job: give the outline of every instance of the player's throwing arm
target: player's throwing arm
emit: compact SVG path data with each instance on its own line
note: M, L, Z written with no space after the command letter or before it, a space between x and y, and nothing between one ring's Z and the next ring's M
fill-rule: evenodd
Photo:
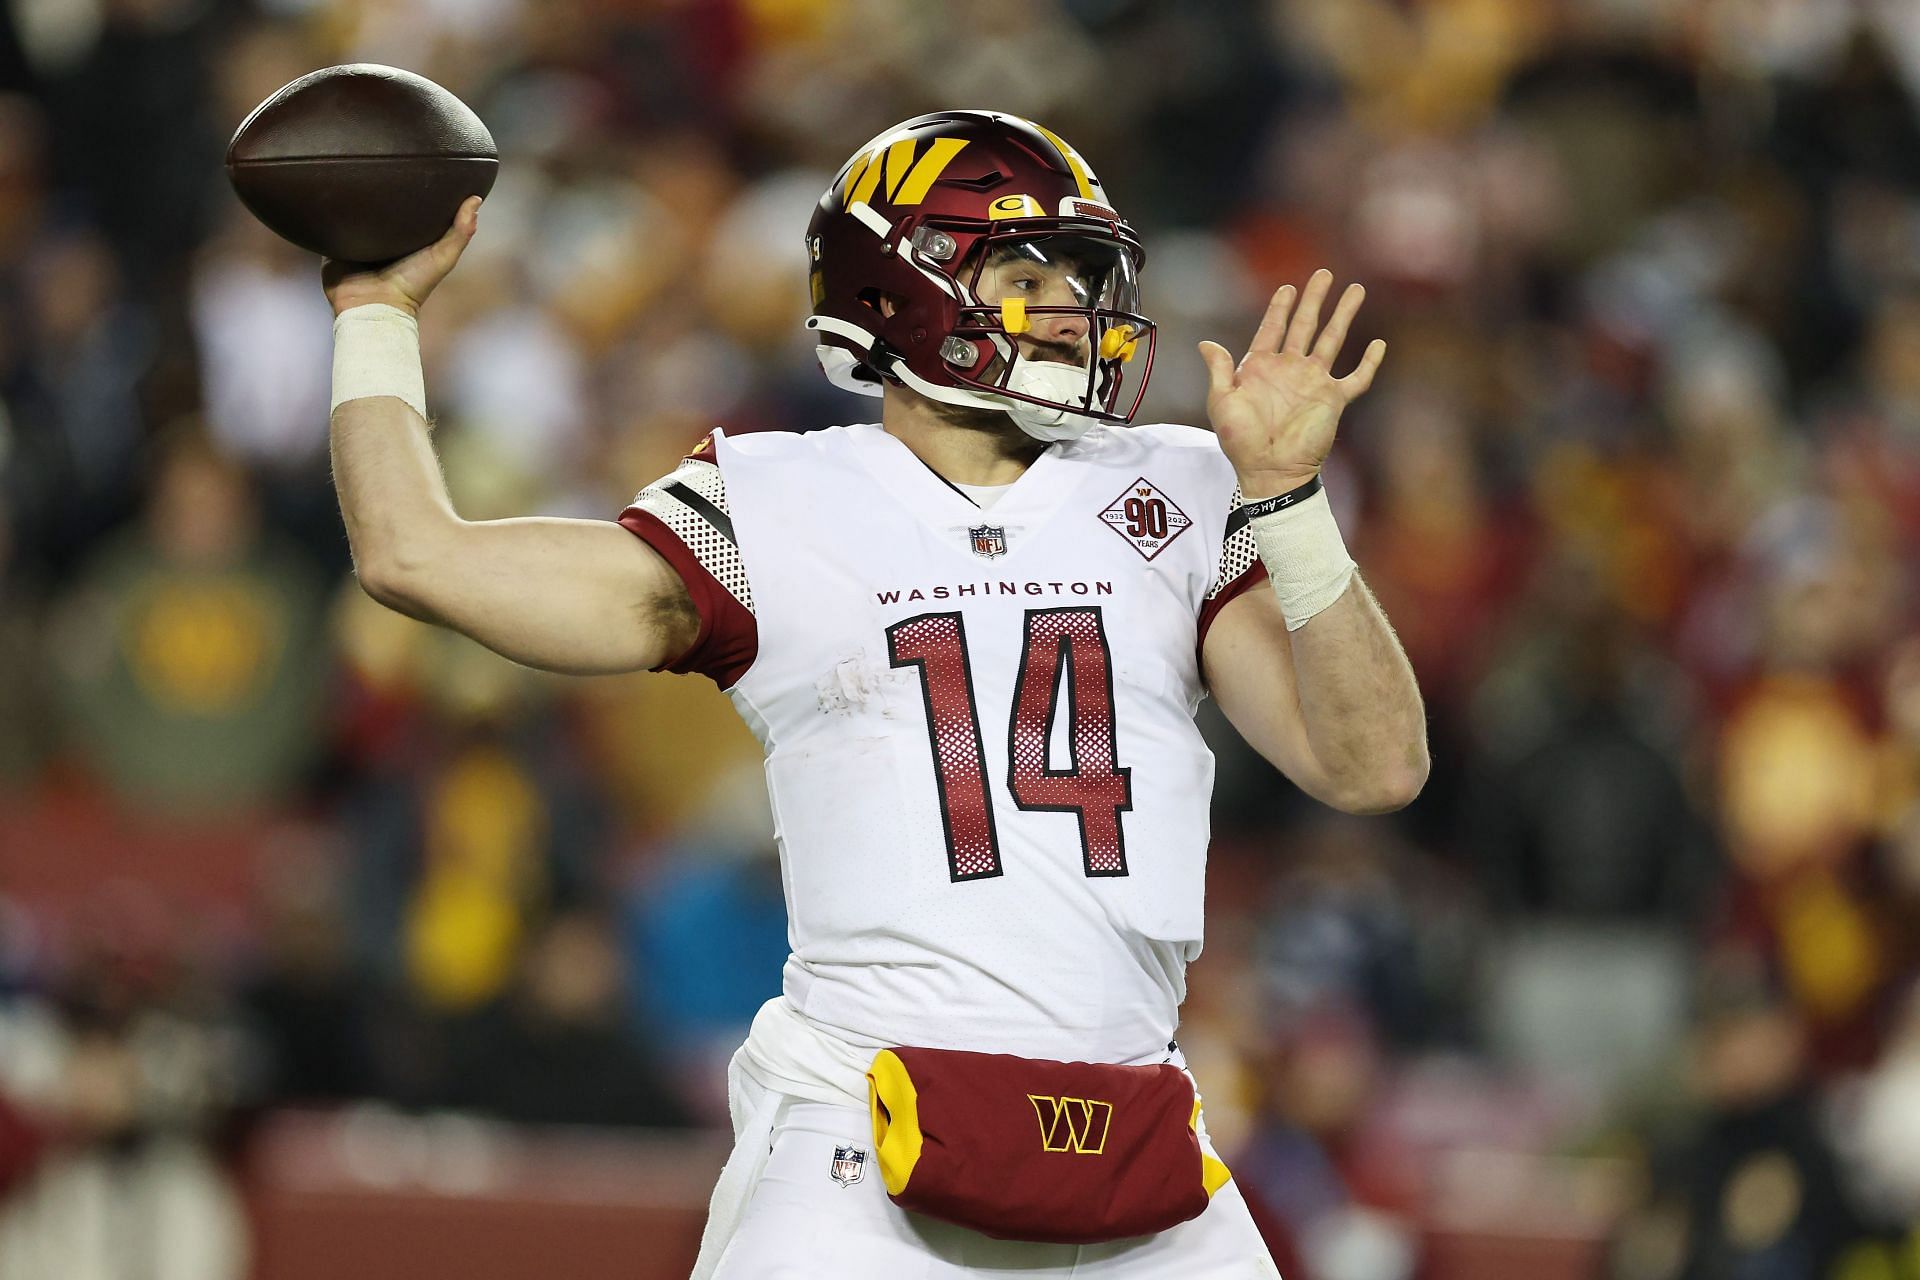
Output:
M528 665L574 673L618 672L657 665L691 645L700 627L683 582L657 554L611 522L527 518L474 524L456 516L431 448L417 327L420 306L457 262L477 227L477 211L498 170L497 149L483 122L448 90L411 72L373 64L345 64L303 75L268 97L240 124L226 152L227 173L240 199L275 233L328 259L322 280L336 316L331 444L336 484L360 582L376 599L406 614L451 626Z
M1349 285L1323 329L1319 320L1333 277L1322 269L1300 293L1291 284L1277 290L1244 357L1236 364L1226 348L1209 341L1199 347L1210 377L1207 412L1238 478L1248 524L1274 590L1246 593L1225 606L1207 636L1203 656L1208 681L1223 711L1249 743L1315 798L1351 812L1377 812L1403 807L1419 792L1428 772L1424 711L1415 676L1383 613L1357 573L1320 486L1320 468L1332 446L1343 409L1368 389L1386 354L1383 341L1370 342L1354 372L1337 379L1331 369L1365 294L1360 285Z
M336 316L331 443L334 477L359 579L371 596L398 611L462 631L509 658L543 669L580 674L633 671L658 666L691 645L699 625L681 579L663 559L614 522L534 517L478 522L462 520L453 509L431 445L420 363L417 313L433 289L451 270L476 231L479 199L464 202L453 227L432 246L373 272L329 262L323 280Z

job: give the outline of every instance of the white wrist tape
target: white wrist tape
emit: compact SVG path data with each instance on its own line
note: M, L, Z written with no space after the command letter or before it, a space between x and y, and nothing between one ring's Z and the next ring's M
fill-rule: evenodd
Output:
M350 308L335 318L331 410L352 399L381 396L398 397L425 418L426 404L417 319L403 310L386 304L366 304Z
M1296 630L1342 596L1357 568L1348 553L1324 490L1285 509L1251 519L1248 525L1279 601L1289 630Z

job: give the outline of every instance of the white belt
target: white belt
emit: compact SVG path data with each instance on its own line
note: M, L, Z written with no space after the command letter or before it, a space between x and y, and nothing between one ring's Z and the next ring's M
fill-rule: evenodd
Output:
M861 1046L836 1037L810 1022L783 996L764 1003L737 1058L744 1073L760 1086L801 1100L867 1109L869 1104L865 1076L875 1054L883 1045Z

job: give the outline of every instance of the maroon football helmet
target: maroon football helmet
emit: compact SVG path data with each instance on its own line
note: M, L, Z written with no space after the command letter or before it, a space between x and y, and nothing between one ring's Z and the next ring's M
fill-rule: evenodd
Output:
M920 116L887 130L855 153L820 200L808 230L813 314L806 324L818 333L821 368L837 386L875 396L891 380L943 403L1007 411L1028 433L1047 440L1075 437L1096 421L1126 423L1138 409L1153 359L1154 325L1138 312L1137 276L1145 256L1138 237L1110 206L1096 177L1074 149L1043 127L1017 117L988 111L949 111ZM1016 258L1064 272L1076 305L1027 306L1020 300L984 302L978 289L983 269ZM1082 317L1086 339L1080 364L1022 358L1015 337L1049 314ZM1140 375L1129 388L1128 366Z

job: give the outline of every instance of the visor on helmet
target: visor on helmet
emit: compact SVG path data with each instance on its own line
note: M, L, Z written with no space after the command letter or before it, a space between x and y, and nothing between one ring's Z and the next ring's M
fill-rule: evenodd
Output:
M1138 290L1132 257L1118 241L1085 234L1072 233L986 239L967 283L977 299L983 297L982 286L989 278L1002 296L1012 296L1023 288L1039 294L1054 280L1064 283L1075 306L1132 312L1138 308Z

